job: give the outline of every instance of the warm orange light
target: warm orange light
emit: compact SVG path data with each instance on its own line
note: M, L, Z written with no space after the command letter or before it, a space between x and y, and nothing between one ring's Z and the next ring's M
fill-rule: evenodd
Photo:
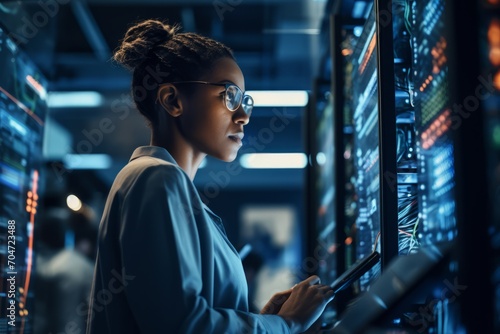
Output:
M352 54L352 50L350 49L346 49L348 48L344 49L341 51L341 52L343 56L347 56Z
M27 195L29 198L33 197L33 195L32 191L28 191L27 194Z
M432 48L431 53L434 59L433 60L433 68L432 73L436 74L439 73L444 64L448 61L445 55L445 50L447 46L447 42L442 36L439 42Z
M488 30L488 41L490 45L497 46L500 44L500 21L495 19L491 21Z
M492 65L497 66L499 66L500 64L500 46L495 46L490 49L489 58L490 61Z
M358 69L358 70L360 74L363 73L372 54L376 46L376 33L374 33L374 34L361 63Z
M500 0L487 0L487 2L491 5L498 5L500 4Z
M351 245L353 241L352 237L347 237L345 240L345 244L347 245Z
M432 123L426 131L421 134L422 144L422 149L427 149L431 147L438 139L440 137L447 131L448 131L451 126L451 121L449 117L451 113L450 109L447 109L440 114Z
M493 81L493 83L496 89L499 90L500 90L500 71L498 71L495 75Z

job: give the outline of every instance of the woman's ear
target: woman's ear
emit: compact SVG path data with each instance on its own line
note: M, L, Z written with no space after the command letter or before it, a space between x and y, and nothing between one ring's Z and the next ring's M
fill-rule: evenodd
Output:
M182 103L180 98L178 89L174 85L167 83L168 84L163 84L159 86L157 96L157 101L171 116L176 117L180 116L182 113Z

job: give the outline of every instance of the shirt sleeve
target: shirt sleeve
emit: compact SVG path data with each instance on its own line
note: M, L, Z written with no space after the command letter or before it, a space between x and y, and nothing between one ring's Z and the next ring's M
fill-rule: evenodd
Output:
M125 286L125 294L136 322L143 333L290 333L290 329L284 319L276 315L261 315L229 309L213 308L201 294L202 289L212 289L204 285L202 267L206 261L212 261L204 251L200 242L203 232L198 227L196 221L198 213L193 210L193 202L198 201L188 190L188 178L175 166L162 166L148 167L124 196L122 210L122 224L120 234L120 245L124 274L134 278Z

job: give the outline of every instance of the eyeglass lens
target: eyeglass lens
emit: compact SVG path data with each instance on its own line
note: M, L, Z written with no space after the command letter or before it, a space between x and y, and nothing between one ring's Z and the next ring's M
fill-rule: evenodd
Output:
M246 114L250 115L253 109L254 103L252 96L246 95L243 98L242 105L244 110Z
M250 114L252 110L253 106L253 99L247 95L243 96L243 92L236 86L232 85L227 88L226 93L226 105L229 110L233 111L237 110L241 103L246 114Z

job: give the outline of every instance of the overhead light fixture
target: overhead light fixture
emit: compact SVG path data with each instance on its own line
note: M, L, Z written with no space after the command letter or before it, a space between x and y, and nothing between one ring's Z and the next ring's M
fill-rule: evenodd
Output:
M68 196L67 197L66 201L68 208L69 208L74 211L79 211L82 207L83 205L80 199L76 196L72 194Z
M104 101L104 97L99 92L91 91L74 91L70 92L49 92L48 97L48 108L85 108L98 107L103 105Z
M66 154L63 160L65 168L74 170L81 169L106 169L110 168L112 164L112 160L110 156L106 154Z
M303 107L307 105L308 101L308 92L299 90L295 91L293 90L289 91L279 90L274 91L248 91L245 93L253 97L255 107Z
M307 164L307 156L303 153L254 153L252 154L245 154L241 156L240 161L241 166L248 169L300 169L304 168Z

